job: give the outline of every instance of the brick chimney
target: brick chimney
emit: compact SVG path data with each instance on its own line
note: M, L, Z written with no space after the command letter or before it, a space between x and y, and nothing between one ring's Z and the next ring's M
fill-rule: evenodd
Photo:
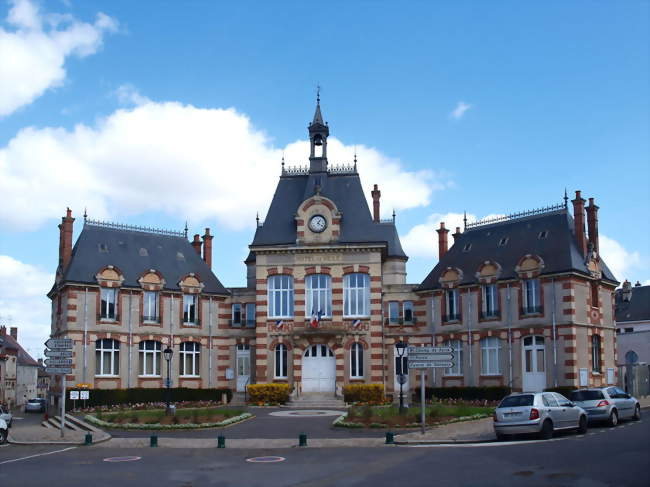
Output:
M70 260L72 251L73 226L74 218L72 218L70 208L67 208L65 217L62 217L62 222L58 227L60 231L59 261L59 265L62 270L66 268Z
M195 234L191 243L192 246L199 256L201 256L201 247L202 245L199 234Z
M379 189L377 184L374 184L374 188L371 193L373 200L373 219L376 223L380 221L380 199L381 193Z
M0 325L0 336L6 336L6 326L2 325L1 327Z
M599 255L598 221L598 211L599 207L595 205L594 198L589 198L589 205L586 209L587 215L588 237L590 243L596 255Z
M203 259L207 264L209 268L212 268L212 243L213 237L210 233L210 229L206 227L203 237Z
M462 234L460 231L460 227L456 227L456 229L454 234L452 234L452 236L454 240L454 245L458 239Z
M444 256L448 249L448 235L449 229L446 229L444 222L440 222L440 228L435 231L438 233L438 241L439 257L439 261Z
M17 342L17 335L18 331L17 327L10 327L10 334Z
M576 197L572 201L574 209L575 234L578 246L579 249L583 256L586 256L587 250L587 240L585 232L584 217L584 205L585 201L581 196L581 191L577 190L575 193Z

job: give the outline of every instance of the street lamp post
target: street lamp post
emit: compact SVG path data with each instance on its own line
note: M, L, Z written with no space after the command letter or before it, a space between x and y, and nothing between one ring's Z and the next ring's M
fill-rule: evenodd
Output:
M170 406L171 398L171 389L170 391L171 383L171 361L173 354L173 350L168 347L163 351L163 355L167 363L167 370L166 393L166 414L171 414L171 404Z
M394 346L397 352L399 368L398 373L398 379L400 387L399 402L399 414L402 415L404 410L403 397L403 385L406 381L406 375L404 372L404 363L403 359L406 349L407 344L401 341Z

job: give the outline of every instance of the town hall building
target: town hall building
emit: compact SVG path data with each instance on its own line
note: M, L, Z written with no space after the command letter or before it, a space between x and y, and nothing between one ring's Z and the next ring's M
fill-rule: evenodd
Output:
M212 236L209 229L189 241L186 233L94 221L85 217L82 232L73 247L73 216L69 209L60 226L59 264L52 290L52 336L74 339L74 370L67 380L102 388L162 387L167 374L162 351L172 350L171 380L174 387L227 387L243 392L249 383L288 382L296 394L339 394L344 384L380 383L390 395L399 388L399 373L407 370L408 356L398 356L395 345L444 345L454 348L454 366L424 377L429 386L504 385L517 390L536 390L559 385L601 385L615 382L615 334L612 293L618 283L599 255L597 207L591 198L588 206L577 191L571 217L566 196L564 204L483 222L468 223L455 231L451 248L444 223L438 231L439 261L422 283L406 283L406 256L393 219L380 220L380 188L362 188L356 162L338 167L327 160L328 125L324 122L319 101L309 129L310 151L307 167L282 167L278 184L264 221L258 221L246 261L247 286L227 289L212 272ZM416 386L422 378L414 369L403 386L406 391ZM370 191L374 208L369 209L364 191ZM589 230L585 233L585 211Z

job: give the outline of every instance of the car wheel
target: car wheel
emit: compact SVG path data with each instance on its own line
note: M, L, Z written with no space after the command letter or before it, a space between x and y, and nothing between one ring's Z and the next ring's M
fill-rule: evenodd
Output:
M587 431L588 427L588 423L587 418L583 415L581 415L579 420L579 424L577 430L578 434L585 434Z
M638 403L635 408L634 414L632 418L635 421L639 421L641 418L641 413L640 406Z
M618 414L616 410L614 410L610 413L609 420L609 425L612 427L616 427L618 424Z
M543 422L542 428L539 434L540 438L546 440L552 438L553 434L553 426L552 421L548 419Z
M7 436L7 430L0 429L0 444L4 444L6 442Z

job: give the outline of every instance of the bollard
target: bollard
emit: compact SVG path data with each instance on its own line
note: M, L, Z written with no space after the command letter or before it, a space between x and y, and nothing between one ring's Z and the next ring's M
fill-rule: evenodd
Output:
M150 438L150 447L157 447L158 445L158 439L157 435L151 435Z
M390 432L386 432L386 437L385 444L394 444L394 433Z
M300 433L299 438L299 445L300 447L307 446L307 435L304 433Z
M225 436L218 436L218 443L217 448L225 448Z
M89 432L88 431L85 435L85 440L84 445L92 445L92 434Z

